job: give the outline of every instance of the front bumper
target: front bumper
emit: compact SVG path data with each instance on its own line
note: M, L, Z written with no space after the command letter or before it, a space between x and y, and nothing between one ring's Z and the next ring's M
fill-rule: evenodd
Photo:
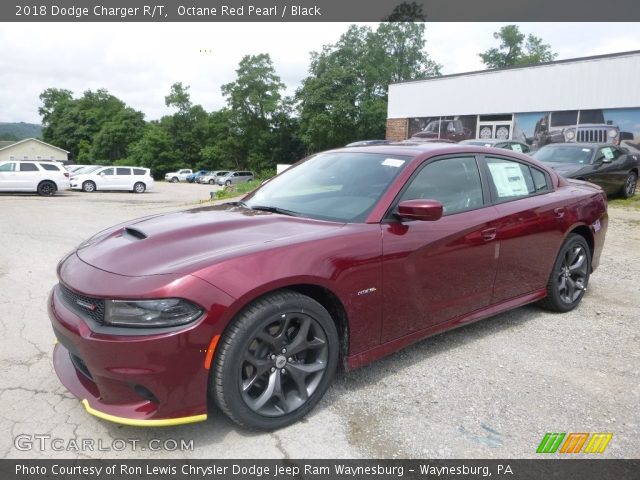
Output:
M218 320L229 298L200 279L190 277L182 283L197 283L198 290L203 297L213 295L218 299L212 304L197 302L206 307L205 316L188 327L164 333L129 335L104 333L105 328L96 331L89 319L83 318L71 309L62 297L61 289L56 285L48 298L48 311L54 332L58 340L53 357L55 371L65 387L81 401L88 412L103 419L136 426L165 426L207 420L207 392L211 354L207 353L213 339L221 333L222 325ZM92 285L109 285L115 279L105 280L107 276L118 277L125 283L134 277L122 277L99 270L85 264L78 269L94 271ZM144 281L145 277L136 277Z

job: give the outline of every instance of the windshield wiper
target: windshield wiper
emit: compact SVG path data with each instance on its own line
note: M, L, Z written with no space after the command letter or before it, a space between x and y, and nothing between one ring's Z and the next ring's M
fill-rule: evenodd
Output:
M259 205L255 206L248 206L246 207L255 210L265 211L269 212L291 216L298 216L299 213L293 211L272 206L266 206Z

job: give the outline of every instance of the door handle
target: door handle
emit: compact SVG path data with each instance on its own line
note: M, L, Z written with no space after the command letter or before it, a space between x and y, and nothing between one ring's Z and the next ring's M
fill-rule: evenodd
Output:
M497 229L495 228L489 228L482 231L481 232L482 238L487 242L495 239L497 234Z
M557 218L563 218L565 213L565 208L561 207L559 207L554 209L554 213Z

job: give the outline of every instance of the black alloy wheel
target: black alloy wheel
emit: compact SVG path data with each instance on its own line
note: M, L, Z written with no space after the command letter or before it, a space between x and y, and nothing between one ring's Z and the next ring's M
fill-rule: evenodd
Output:
M328 387L337 365L339 343L334 322L324 308L313 299L292 291L281 291L266 296L254 302L242 312L230 326L217 347L214 374L211 380L211 390L218 405L233 421L247 428L267 430L280 428L296 421L307 413L320 399Z
M625 182L622 188L622 196L625 198L630 198L634 196L636 189L638 178L637 174L631 170L626 178Z
M570 234L563 244L557 258L547 286L547 297L540 303L545 307L556 312L566 312L571 310L579 304L586 291L591 271L591 251L584 237L577 234Z
M38 185L37 189L37 193L41 196L52 196L55 194L56 190L56 186L53 182L49 181L43 181Z

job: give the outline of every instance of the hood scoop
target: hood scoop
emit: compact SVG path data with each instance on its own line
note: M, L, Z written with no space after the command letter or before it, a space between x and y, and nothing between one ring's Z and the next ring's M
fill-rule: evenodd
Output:
M124 238L128 240L133 241L143 240L147 238L147 235L141 231L132 227L125 227L122 234L123 238Z

